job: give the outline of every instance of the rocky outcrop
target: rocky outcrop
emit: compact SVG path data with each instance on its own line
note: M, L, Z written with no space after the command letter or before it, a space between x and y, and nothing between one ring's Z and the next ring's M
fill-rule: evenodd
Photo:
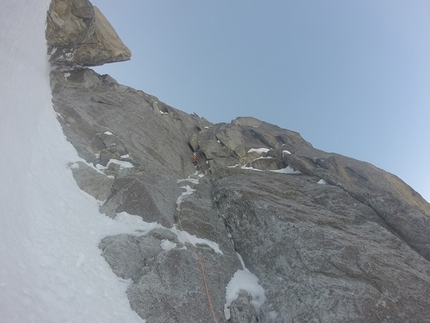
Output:
M339 155L315 149L297 133L248 117L240 117L229 123L214 124L194 114L190 115L161 102L157 97L117 83L111 76L98 74L88 68L76 68L79 63L56 58L54 53L53 60L69 70L56 69L50 74L54 108L67 139L73 144L82 159L69 165L79 186L98 201L101 213L116 219L128 214L136 223L151 222L150 230L137 227L134 233L105 237L98 246L115 274L132 282L127 293L132 308L147 322L212 322L211 304L218 322L240 323L251 322L403 322L430 322L430 302L427 296L430 292L430 205L400 179L370 164ZM49 39L57 39L60 49L63 39L78 49L88 38L87 30L93 28L97 15L87 1L54 1L48 19L64 24L65 30L48 29ZM263 301L247 290L240 290L231 304L226 304L226 288L237 271L243 270L241 260L248 270L257 276L266 293ZM210 300L209 304L199 263L203 264ZM200 160L198 170L190 162L194 152Z
M268 299L260 314L260 322L413 322L417 321L428 322L427 300L422 297L430 291L430 263L401 239L373 209L357 200L341 188L333 185L318 184L319 177L301 174L292 175L269 172L259 172L237 169L227 169L216 173L214 195L220 212L224 218L237 251L242 256L246 266L260 278ZM271 320L268 315L276 311L276 320Z
M92 165L93 169L85 169L86 182L91 183L100 183L100 172L109 177L109 193L106 199L106 185L102 185L99 193L92 188L87 190L90 194L104 202L101 211L112 218L117 212L125 211L143 216L146 221L153 221L161 217L164 223L172 223L176 199L180 192L176 186L176 179L186 177L196 171L190 161L192 153L196 152L200 160L200 171L209 173L220 167L240 165L254 166L261 169L278 169L286 166L282 159L283 148L295 151L303 147L311 147L299 134L250 118L238 118L231 123L214 125L203 118L176 110L150 95L119 84L109 76L102 76L89 69L81 69L69 71L53 71L51 75L54 107L58 113L60 121L67 136L77 149L80 156ZM78 168L83 172L82 168L77 167L74 171L75 176L80 183ZM263 152L252 151L256 147L264 147Z
M90 194L104 202L100 210L107 215L113 217L118 213L123 211L142 216L148 223L157 220L166 225L172 225L176 206L176 198L182 193L176 184L177 178L185 178L196 170L189 160L192 153L188 138L202 128L212 126L209 122L196 116L186 116L187 126L177 126L181 116L176 110L158 101L158 99L143 92L119 84L109 76L101 76L89 69L67 71L55 71L51 74L53 94L53 102L66 135L76 148L80 156L86 160L91 167L85 171L87 183L99 182L100 173L109 178L109 193L106 197L106 185L101 185L99 191L92 188ZM83 180L78 175L76 167L74 174L80 184Z
M93 7L91 3L87 0L52 0L47 15L47 20L46 37L49 48L49 52L51 56L50 60L53 65L69 68L79 66L93 66L102 65L106 63L129 60L131 56L131 52L122 42L111 25L97 7Z
M422 197L396 176L377 168L373 165L336 154L330 154L311 148L305 148L292 155L286 154L284 158L286 163L292 165L303 173L316 176L323 179L328 183L340 187L356 199L374 210L387 225L391 231L403 239L415 250L428 260L430 260L430 205Z
M204 264L206 275L206 280L210 294L211 302L219 322L224 322L225 288L233 274L240 268L240 262L231 243L225 238L228 234L223 222L217 215L216 210L212 207L209 180L201 180L199 193L189 198L181 204L181 227L190 234L216 241L219 248L214 249L203 240L193 247L182 232L175 227L169 228L156 228L146 235L140 236L123 235L107 237L101 241L100 247L106 260L118 276L127 279L132 279L133 283L128 291L131 306L137 313L150 322L211 322L212 318L202 277L200 263Z
M239 294L237 299L231 304L231 321L233 322L254 323L258 323L258 317L255 309L251 303L252 298L247 292L242 290Z
M266 169L278 169L285 165L279 156L273 157L274 151L282 152L283 150L290 151L294 151L306 147L312 147L309 143L304 140L298 133L284 129L278 127L256 119L251 117L240 117L227 124L217 124L210 128L201 130L191 143L195 151L200 151L200 159L207 163L212 170L221 167L239 165L241 166L246 165L251 166L256 163L260 163L259 167ZM269 154L273 154L267 158L275 158L270 161L261 161L257 162L256 159L265 156L269 149L273 151ZM265 148L264 153L251 151L256 148Z
M298 134L251 118L239 118L228 124L213 124L195 115L188 115L161 102L156 97L116 83L110 76L101 76L88 69L76 71L52 73L53 102L66 135L87 163L78 163L71 167L80 186L101 201L100 211L113 218L121 212L137 215L147 222L158 222L164 229L143 236L123 235L104 238L100 245L103 255L118 276L134 280L128 293L132 308L150 322L210 322L211 318L202 285L196 258L187 242L178 240L171 230L178 226L177 201L185 185L197 190L181 202L181 224L185 232L218 243L222 255L203 243L195 246L204 263L217 318L221 323L224 318L225 288L235 271L242 269L235 252L241 255L248 269L257 275L266 292L267 302L258 310L247 305L253 303L252 296L242 293L230 306L230 322L292 322L296 321L335 322L429 322L427 295L430 291L430 266L426 252L429 206L421 197L398 178L367 163L315 149ZM201 178L186 178L196 171L190 161L193 151L201 158ZM161 248L163 241L175 246L167 251Z

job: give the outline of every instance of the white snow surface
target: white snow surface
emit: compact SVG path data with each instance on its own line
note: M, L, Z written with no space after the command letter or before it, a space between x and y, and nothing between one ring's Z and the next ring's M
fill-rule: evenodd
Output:
M183 231L174 226L171 228L167 228L156 222L149 223L144 221L140 216L128 214L127 212L122 212L117 214L114 220L122 224L122 233L132 234L136 236L141 236L147 234L156 228L161 228L169 230L177 236L178 240L182 243L189 243L196 247L197 244L205 244L210 247L216 252L222 254L224 253L220 249L218 244L210 240L204 238L200 238L185 231ZM174 243L170 243L164 241L161 246L164 250L168 250L173 248Z
M204 238L200 238L185 231L180 230L175 226L170 229L170 231L176 234L178 238L179 241L184 244L186 243L190 243L191 244L195 247L199 244L205 244L214 250L216 253L223 254L223 253L219 247L219 244L210 240Z
M115 159L111 159L108 163L106 167L107 168L108 168L110 164L115 163L113 164L118 164L120 167L120 169L125 169L134 168L134 165L132 163L125 161L123 161Z
M266 299L265 292L264 288L259 284L259 280L257 276L249 271L245 266L242 258L238 253L238 256L242 264L243 269L236 271L236 272L228 284L226 288L226 303L224 307L224 312L226 320L230 319L230 308L231 303L237 299L239 295L240 290L243 290L247 292L252 296L251 305L252 303L258 314L261 307L264 303Z
M271 149L267 148L252 148L248 150L248 153L257 152L255 153L261 154L269 151Z
M260 157L253 160L253 161L265 159L273 159L273 157L269 156L265 157Z
M166 251L176 248L177 244L165 239L163 240L162 240L161 244L160 244L163 250L167 250Z
M263 171L263 170L256 168L244 166L240 167L243 169L250 170L259 171Z
M180 187L186 190L186 191L181 194L177 199L176 203L177 207L177 211L180 211L180 206L182 202L188 194L189 195L190 195L194 193L195 191L196 190L192 188L188 185ZM180 180L176 181L178 182L178 183L182 181Z
M199 180L194 178L188 178L184 179L179 179L178 178L177 183L188 182L195 184L198 184L199 182Z
M130 307L125 292L129 282L118 278L102 257L98 245L102 237L129 231L127 224L113 220L99 213L96 200L79 189L68 167L68 163L81 160L72 146L66 140L52 107L44 33L46 16L50 0L17 1L13 0L3 0L0 12L0 72L2 76L0 82L0 145L2 149L0 160L1 173L0 185L0 322L11 323L42 322L46 323L71 322L145 322Z
M134 168L134 166L132 163L115 159L110 159L107 165L105 166L104 166L100 164L96 164L95 168L97 169L95 170L104 170L108 169L110 164L116 164L120 166L120 169L127 169ZM89 166L93 168L94 168L93 166L88 163L85 163ZM103 172L100 173L104 174ZM123 156L128 156L126 155L125 155Z
M286 167L278 170L270 170L270 171L279 173L290 174L303 174L300 171L296 170L295 170L289 166Z

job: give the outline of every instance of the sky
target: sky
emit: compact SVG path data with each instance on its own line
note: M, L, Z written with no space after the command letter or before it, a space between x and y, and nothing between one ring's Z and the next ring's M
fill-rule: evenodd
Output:
M121 83L154 95L167 104L189 113L196 113L214 123L229 122L239 116L251 116L299 133L316 148L366 161L398 176L430 202L430 127L430 1L366 0L355 1L335 0L265 0L170 1L164 0L92 0L93 4L101 9L133 54L131 61L95 68L98 73L109 74Z

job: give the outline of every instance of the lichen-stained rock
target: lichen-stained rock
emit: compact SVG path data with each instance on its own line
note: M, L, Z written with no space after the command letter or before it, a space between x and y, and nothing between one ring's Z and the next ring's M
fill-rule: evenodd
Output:
M97 7L93 7L91 3L87 0L52 0L47 15L47 26L45 35L51 56L50 61L53 65L70 68L78 66L95 66L107 63L129 60L131 56L131 52L123 43L111 25Z

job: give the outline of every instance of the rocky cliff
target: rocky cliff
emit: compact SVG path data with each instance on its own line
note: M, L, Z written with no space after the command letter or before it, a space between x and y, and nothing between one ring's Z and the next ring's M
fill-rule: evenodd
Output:
M127 59L131 55L99 11L86 0L54 0L48 13L47 39L54 68L51 74L53 105L67 138L77 150L82 160L70 163L70 168L79 186L98 201L101 213L116 219L135 215L136 233L105 237L100 243L101 253L117 276L133 281L127 293L131 307L148 322L323 322L430 322L430 209L430 205L400 179L370 164L314 148L297 133L248 117L235 119L230 123L214 124L196 115L189 115L164 103L154 96L117 83L111 76L98 74L84 67ZM246 289L238 293L231 303L226 301L226 287L237 272L244 269L257 276L265 292L263 296ZM197 170L191 162L194 152L201 162ZM144 222L153 224L150 229L144 229Z

